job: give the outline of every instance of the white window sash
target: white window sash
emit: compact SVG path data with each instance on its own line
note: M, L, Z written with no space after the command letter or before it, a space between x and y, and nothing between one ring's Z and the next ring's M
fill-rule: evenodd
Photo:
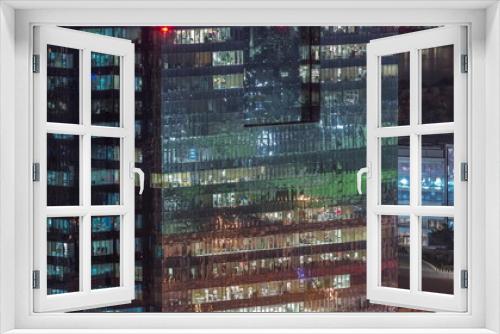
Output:
M33 183L34 199L34 247L33 270L39 270L39 288L34 290L34 312L71 311L130 303L134 296L134 174L129 172L129 168L133 168L134 156L134 69L134 45L128 40L114 38L56 27L41 26L35 28L34 41L34 53L39 55L40 59L39 73L34 73L34 161L39 163L40 180ZM79 89L80 103L80 124L51 123L47 121L47 44L80 50L79 56L80 82ZM48 295L47 282L47 222L48 217L79 217L79 291ZM50 133L78 135L80 144L79 155L79 192L80 206L47 206L47 135ZM91 125L90 68L91 51L120 56L120 126L115 128ZM120 286L98 289L91 289L91 220L91 216L120 216L119 238L120 242ZM113 137L120 139L120 205L91 205L91 140L93 136Z
M371 302L397 306L437 311L454 311L463 312L467 310L467 289L461 288L461 271L467 269L467 183L460 179L461 162L467 162L467 74L461 71L461 56L466 53L466 27L453 26L432 29L374 40L367 45L367 163L371 168L367 182L367 297ZM449 45L454 45L454 122L448 123L419 124L420 112L420 50ZM454 217L454 268L453 277L454 293L449 295L422 291L421 286L422 260L421 255L422 239L419 218L425 216ZM421 135L454 133L454 206L428 206L420 204L421 190L421 166L422 162ZM380 127L381 80L380 82L381 56L410 52L410 125L397 127ZM404 215L410 217L410 290L381 286L382 263L382 233L380 219L381 215ZM380 139L394 136L410 136L410 205L381 205L381 158Z

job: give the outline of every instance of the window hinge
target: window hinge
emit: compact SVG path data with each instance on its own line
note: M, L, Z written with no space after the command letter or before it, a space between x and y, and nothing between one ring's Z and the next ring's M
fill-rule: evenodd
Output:
M38 163L33 163L32 172L32 178L34 182L40 181L40 164Z
M463 289L467 289L468 287L468 270L462 270L461 273L461 288Z
M468 54L467 56L466 54L461 56L461 64L462 62L461 71L463 73L468 73Z
M40 289L40 271L38 270L33 270L32 277L32 285L33 289Z
M33 55L32 63L32 67L33 73L39 73L40 71L40 55L33 54L35 55Z
M468 167L468 163L466 162L462 162L461 165L461 181L468 181L468 175L469 174Z

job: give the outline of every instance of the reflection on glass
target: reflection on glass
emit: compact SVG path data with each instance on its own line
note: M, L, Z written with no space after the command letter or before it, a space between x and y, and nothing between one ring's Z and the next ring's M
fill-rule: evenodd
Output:
M47 218L47 294L51 295L79 291L79 217L65 217L61 218Z
M120 216L103 216L101 217L92 217L91 222L92 257L91 258L91 288L96 289L120 286Z
M396 126L409 125L410 105L410 89L409 85L410 79L410 52L405 52L381 57L381 126Z
M442 134L438 135L424 135L421 137L422 145L422 164L421 169L422 205L453 206L454 202L454 166L453 143L454 141L453 134Z
M47 134L47 206L60 206L79 205L79 136L74 135L54 134Z
M96 137L92 137L91 142L91 156L92 160L91 165L91 201L92 205L116 205L120 204L120 138Z
M111 126L120 126L120 57L112 55L93 52L91 54L91 119L92 125Z
M410 285L409 281L410 241L410 216L380 216L381 228L381 249L382 265L381 282L383 287L393 287L403 289L409 289Z
M80 50L50 45L47 45L47 122L71 123L75 124L79 123L80 114L79 109L80 84L79 83L80 70L79 57Z
M454 108L454 74L453 70L454 66L453 45L445 46L421 50L421 64L422 68L421 79L422 89L421 96L422 124L430 123L453 122L454 118L453 114Z
M320 27L274 27L248 27L250 38L248 60L245 64L244 76L242 82L244 90L245 125L271 124L293 122L310 122L319 120L320 56L320 49L311 45L319 44L320 32Z
M454 225L453 218L443 217L421 217L422 231L422 291L450 294L453 294L453 279L454 263L453 259L454 247Z
M409 204L410 198L410 175L409 146L409 137L391 137L380 139L381 143L381 205L405 205Z

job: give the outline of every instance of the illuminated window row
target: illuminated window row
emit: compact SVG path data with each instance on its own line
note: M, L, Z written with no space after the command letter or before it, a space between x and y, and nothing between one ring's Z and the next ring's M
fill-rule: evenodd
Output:
M175 141L169 141L168 146L164 147L163 155L165 163L180 163L256 157L279 156L286 156L292 154L319 152L357 148L363 148L366 144L364 123L360 123L365 118L359 114L352 113L345 115L324 115L325 128L332 127L335 134L324 136L316 136L311 132L312 140L306 141L300 139L303 134L293 133L283 137L275 135L255 134L244 133L226 138L219 136L200 136L193 138L185 137ZM169 134L176 133L183 133L200 125L194 124L181 127L180 123L171 123L164 126L164 132ZM208 122L209 126L215 123Z
M345 274L339 279L337 275L324 277L318 277L306 279L298 279L286 281L276 281L242 285L191 290L191 300L192 304L197 304L224 301L276 296L291 293L303 293L316 290L325 289L342 289L350 287L350 274Z
M119 249L116 244L116 240L112 240L106 239L108 240L96 240L92 241L92 255L95 256L99 256L112 255L119 251Z
M347 106L359 105L360 103L364 103L366 100L365 90L357 89L347 89L345 90L334 90L325 92L322 96L323 102L325 107L329 108L342 105Z
M366 79L366 66L348 66L350 67L326 68L321 68L320 74L321 82L327 82L331 81L335 82L348 81L360 81Z
M73 258L75 253L75 243L71 243L52 241L47 241L47 255L50 256L66 258Z
M245 188L251 189L245 191L225 193L213 193L217 190L210 191L201 189L201 193L191 194L191 190L180 189L173 195L173 190L165 191L163 206L163 212L171 212L200 209L238 208L251 206L257 209L264 204L267 210L271 210L272 205L277 210L284 209L284 206L292 205L303 210L310 208L334 205L341 199L346 199L357 195L355 187L355 173L346 171L341 180L334 180L335 172L322 175L315 175L283 181L277 180L276 183L259 187L260 183ZM313 219L321 222L329 219ZM183 194L192 197L183 197ZM321 185L320 181L326 182Z
M366 249L323 253L307 255L270 258L265 258L257 260L216 263L206 263L202 265L191 266L189 269L190 279L195 280L206 280L240 276L251 276L295 270L300 266L313 267L324 266L331 266L341 262L347 263L366 262ZM167 267L164 275L167 277L169 282L182 282L185 271L185 267Z
M320 56L322 60L350 59L357 58L364 58L366 55L366 44L339 44L335 45L321 45L321 56Z
M75 233L78 228L78 220L74 219L58 218L51 218L47 220L47 229L48 233L58 233L71 234Z
M257 189L245 191L219 194L210 194L210 190L205 194L193 194L192 197L181 197L184 192L187 196L190 190L179 190L178 196L171 194L165 194L163 206L163 212L171 212L191 210L235 208L247 207L251 206L258 210L264 210L261 206L265 206L266 210L274 207L276 211L286 206L293 205L298 209L304 210L308 208L321 207L328 206L336 204L339 199L345 199L349 197L357 196L356 192L352 188L355 181L350 178L347 179L348 183L344 184L338 181L332 181L332 184L326 183L322 185L315 181L314 176L285 181L281 184L270 185L266 188L259 188L257 185L251 188ZM317 176L320 180L327 182L334 178L334 173L332 173L329 178ZM320 222L324 219L313 219Z
M286 225L324 222L328 221L346 219L362 219L365 214L365 209L361 206L338 206L336 204L328 205L325 200L322 206L289 210L262 212L255 212L250 216L229 217L227 218L221 216L215 217L208 223L206 217L192 217L185 219L175 218L168 212L163 213L164 217L161 226L161 231L162 235L167 235L173 233L186 233L208 231L221 231L257 227L257 226L262 228L262 224L269 225L274 223ZM170 197L164 198L170 211L181 210L174 199Z
M61 171L47 170L47 184L51 186L72 187L74 186L75 176L75 171L69 170L71 171ZM68 169L72 169L70 166Z
M290 303L279 305L273 305L253 306L234 309L228 309L221 312L227 312L231 313L232 312L241 313L239 312L248 313L261 313L265 312L274 313L299 312L303 312L304 306L304 302L300 302L296 303Z
M112 55L94 52L92 52L91 55L91 66L94 67L104 67L115 66L119 66L120 64L119 59L121 58Z
M47 53L47 67L52 68L69 69L73 69L75 65L74 56L73 58L73 53L70 53L58 52L55 50L60 50L59 48L57 49L50 49Z
M366 227L349 228L295 233L270 235L261 237L256 237L212 238L202 241L193 241L186 246L185 242L164 245L164 256L183 256L189 254L196 256L202 256L233 253L250 251L280 249L307 246L353 242L366 240Z
M156 188L167 188L188 187L200 185L212 185L234 183L283 179L289 179L293 178L295 183L299 185L298 178L312 176L316 177L320 174L327 174L332 171L324 171L321 173L315 172L316 163L312 162L308 164L304 163L302 167L302 175L299 176L297 172L297 166L289 163L285 164L279 164L268 166L257 166L245 168L232 168L212 170L191 171L176 173L166 173L162 174L156 173L151 173L151 187ZM351 177L350 173L346 172L337 173L337 178ZM344 179L341 181L348 181Z
M170 53L166 55L166 60L163 66L165 69L188 68L211 67L222 66L241 65L244 63L243 58L243 50L230 50L229 51L197 52Z
M175 28L174 33L174 44L193 44L214 43L228 41L231 37L231 27L211 27L209 28L205 28L183 29Z
M91 89L94 91L115 90L119 90L120 88L120 84L119 75L106 74L104 75L94 75L92 76L91 85Z
M120 182L120 171L117 169L92 169L91 175L92 179L92 185L100 185L119 184Z
M119 268L120 264L118 263L105 263L101 264L92 264L91 268L91 272L93 277L102 276L111 276L115 278L119 278Z
M205 91L227 89L234 89L243 88L243 84L244 78L243 73L234 73L236 74L200 76L169 77L165 79L167 90L167 92L178 92Z

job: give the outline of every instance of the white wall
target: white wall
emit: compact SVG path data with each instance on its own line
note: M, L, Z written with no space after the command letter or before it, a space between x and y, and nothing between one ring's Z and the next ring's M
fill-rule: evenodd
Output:
M486 112L486 155L491 163L486 164L485 174L486 178L486 223L488 227L486 238L486 285L490 287L486 293L486 320L486 327L496 332L500 332L500 314L490 311L500 309L500 263L489 263L487 254L500 254L500 205L498 201L500 194L500 5L496 3L488 8L486 24L486 57L485 61L486 71L486 110L491 112Z
M10 79L14 77L14 42L15 12L11 7L0 2L0 154L1 158L0 163L0 243L12 251L0 253L0 300L0 334L14 327L14 306L11 302L15 299L14 292L14 224L9 223L14 221L14 183L15 179L14 168L14 148L13 143L15 123L14 118L15 114L14 101L14 82Z

